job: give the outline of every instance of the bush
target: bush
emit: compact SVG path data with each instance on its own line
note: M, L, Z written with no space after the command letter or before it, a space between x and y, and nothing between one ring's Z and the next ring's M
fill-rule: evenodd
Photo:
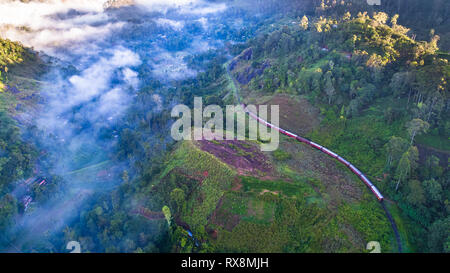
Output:
M291 159L292 156L288 153L282 150L278 149L277 150L273 152L273 155L276 160L281 161L285 161Z

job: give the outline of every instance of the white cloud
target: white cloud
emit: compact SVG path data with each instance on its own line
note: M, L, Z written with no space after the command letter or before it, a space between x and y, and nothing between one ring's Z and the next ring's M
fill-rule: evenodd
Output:
M179 79L192 77L196 75L196 71L193 70L188 67L184 59L188 54L187 52L181 52L171 53L165 50L159 49L159 52L154 56L156 56L149 65L153 68L153 72L154 76L164 80L175 80Z
M158 11L164 13L171 9L176 9L182 14L200 15L204 15L211 14L224 11L228 7L223 3L210 3L203 0L135 0L136 4L144 7L152 11Z
M66 81L62 79L54 79L53 86L44 91L49 98L49 104L46 112L38 122L41 127L60 135L62 133L67 134L67 127L61 119L61 116L75 106L82 105L89 108L90 113L88 118L92 121L109 116L116 116L122 113L128 100L128 94L123 91L130 87L137 88L139 81L137 77L137 73L129 68L140 65L141 61L138 55L131 51L121 47L110 50L108 57L101 57L95 62L82 71L80 74L72 76ZM112 87L112 80L116 72L120 72L122 76L116 84Z
M75 42L79 42L93 38L100 39L106 36L112 31L122 27L125 23L108 23L109 17L104 13L102 8L103 0L96 0L90 1L86 0L56 1L35 2L23 3L19 1L10 2L0 1L0 36L19 41L28 46L33 47L39 50L48 50L53 47L60 46L64 46ZM82 13L72 18L64 18L56 16L58 14L65 14L71 10L76 10Z
M180 30L184 27L184 22L182 21L177 21L165 18L159 18L154 21L160 26L168 26L175 30L179 31Z
M132 88L137 89L139 84L138 73L134 71L127 67L128 68L123 69L122 71L123 77L125 82L129 84Z

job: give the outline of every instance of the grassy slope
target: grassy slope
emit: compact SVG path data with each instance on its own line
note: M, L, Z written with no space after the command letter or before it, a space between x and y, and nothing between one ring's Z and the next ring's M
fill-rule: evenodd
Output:
M360 185L359 180L353 179L354 186L364 190L360 200L351 200L335 203L327 189L314 173L299 174L297 170L290 168L285 161L270 160L276 168L279 178L264 180L260 178L238 175L232 168L208 153L199 149L193 142L186 141L180 144L170 157L167 166L160 176L160 184L164 182L174 171L181 168L183 173L196 174L208 172L207 178L194 186L194 190L187 195L186 203L175 217L178 217L190 227L196 237L201 241L203 246L208 246L207 251L248 252L363 252L367 241L379 241L386 252L394 251L393 235L383 211L370 193ZM196 183L179 174L175 179L180 183ZM242 187L235 187L238 180ZM348 172L344 168L340 172ZM290 140L284 138L282 142Z
M231 182L235 172L230 168L210 154L201 151L191 142L185 141L171 154L171 159L168 163L166 168L161 175L161 180L175 168L180 168L189 173L208 172L208 177L202 182L202 186L193 192L192 196L187 202L182 214L182 220L188 223L194 232L201 232L207 221L207 216L211 214L220 198L227 189L231 186ZM203 202L197 202L198 196L202 196Z

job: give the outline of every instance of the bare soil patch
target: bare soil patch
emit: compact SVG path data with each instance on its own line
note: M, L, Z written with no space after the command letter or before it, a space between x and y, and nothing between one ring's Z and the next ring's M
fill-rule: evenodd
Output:
M280 113L279 117L280 127L284 129L288 130L300 135L304 135L310 132L315 128L320 125L320 120L319 118L320 114L319 110L311 105L306 99L290 96L286 94L277 94L268 100L264 100L264 101L258 104L263 105L279 105L279 109ZM268 107L269 111L270 114L270 107Z
M202 150L212 154L223 162L235 168L239 175L248 175L260 177L270 176L273 172L273 168L267 156L260 151L260 147L254 143L237 140L229 140L211 141L203 140L197 142L199 146Z
M421 144L416 144L417 147L419 152L419 161L421 164L425 164L426 160L433 155L439 158L439 165L445 169L448 168L448 160L450 155L449 151L440 150Z
M313 149L307 145L292 141L287 141L280 143L282 149L291 153L293 157L288 163L289 167L301 174L315 177L321 181L324 187L321 193L328 193L330 200L330 205L335 206L339 204L343 200L350 202L361 201L363 192L361 187L356 183L358 183L351 173L346 171L342 168L338 167L338 162L319 151Z

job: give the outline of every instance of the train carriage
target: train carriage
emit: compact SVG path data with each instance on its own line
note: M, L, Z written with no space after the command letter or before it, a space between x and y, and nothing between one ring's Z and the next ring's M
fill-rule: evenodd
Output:
M339 157L338 156L337 154L328 149L324 147L323 146L322 151L323 151L329 155L335 158Z
M323 147L323 146L317 144L311 141L310 144L312 146L317 149L321 150Z

